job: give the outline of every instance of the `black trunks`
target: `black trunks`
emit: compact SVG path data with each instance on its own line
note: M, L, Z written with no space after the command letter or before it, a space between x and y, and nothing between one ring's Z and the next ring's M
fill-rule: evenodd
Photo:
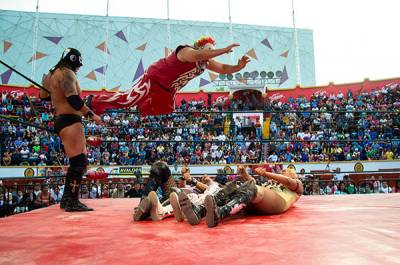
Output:
M82 117L74 114L61 114L63 115L56 116L55 121L54 130L58 135L62 129L76 123L82 123Z

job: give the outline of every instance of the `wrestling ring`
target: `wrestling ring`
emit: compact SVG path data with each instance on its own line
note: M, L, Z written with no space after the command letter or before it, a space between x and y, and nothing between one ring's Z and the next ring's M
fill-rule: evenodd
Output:
M197 226L177 222L173 217L159 222L146 221L140 222L132 222L132 211L140 199L117 199L83 200L88 206L93 207L96 211L83 213L65 213L56 205L0 219L0 233L3 239L0 244L0 264L119 264L123 263L142 264L297 264L399 264L398 251L400 247L399 229L400 225L400 198L398 194L359 194L355 195L335 196L318 195L301 197L294 207L284 214L271 216L237 216L224 225L210 230L203 222ZM106 178L118 177L117 173L105 174ZM363 172L369 174L373 172Z
M139 199L83 199L82 201L96 210L92 212L68 213L60 210L58 205L10 216L0 219L0 264L202 264L400 264L399 252L400 248L400 195L396 194L359 194L340 196L328 196L324 195L302 196L294 206L284 214L269 216L248 216L241 215L234 217L227 223L212 229L207 228L203 221L197 226L177 222L173 217L159 222L146 221L133 223L132 216L133 208L139 203ZM362 172L346 171L304 172L311 175L316 174L322 176L317 182L332 181L331 174L344 173L354 174L353 182L356 186L368 180L365 176L389 174L386 181L398 181L399 169L393 169L389 172L367 171ZM110 171L97 175L97 179L117 184L126 182L127 175ZM45 180L46 177L28 177L16 175L8 181L4 180L3 186L11 185L12 181L23 180L22 187L29 181ZM38 126L27 121L15 119L1 115L0 119L33 127L53 133L50 129ZM286 140L264 140L245 140L241 142L254 142L261 145L273 142L278 143ZM170 141L164 140L158 142L168 143L185 142L189 143L195 141ZM209 143L222 141L199 140L195 143ZM227 140L226 143L242 143L238 140ZM145 179L148 173L143 171L139 173ZM96 172L105 172L97 167L93 167ZM137 143L157 142L142 140ZM202 175L194 170L193 176ZM99 141L98 146L108 141ZM329 142L333 140L318 140L322 142Z

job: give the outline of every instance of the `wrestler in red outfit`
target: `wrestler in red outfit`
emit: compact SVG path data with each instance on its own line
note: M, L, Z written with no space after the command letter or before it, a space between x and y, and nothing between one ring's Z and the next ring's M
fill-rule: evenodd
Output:
M112 95L106 95L94 96L88 100L94 112L101 114L107 109L118 109L138 106L139 110L142 115L155 115L168 114L174 111L175 99L175 94L192 79L200 75L207 69L222 74L227 74L234 73L243 69L250 60L246 55L239 59L237 65L226 65L218 62L212 59L223 54L232 52L232 49L240 45L236 43L220 49L214 49L215 42L213 38L209 37L204 37L195 42L194 47L186 45L178 46L168 57L161 59L149 66L141 78L130 90L123 92L119 92Z

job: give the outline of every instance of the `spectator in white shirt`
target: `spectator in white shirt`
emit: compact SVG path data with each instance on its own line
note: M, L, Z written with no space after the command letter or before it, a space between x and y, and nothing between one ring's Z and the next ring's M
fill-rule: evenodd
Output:
M268 158L268 161L275 163L278 161L278 157L274 151Z
M51 196L55 202L55 203L59 203L63 195L61 192L59 187L57 186L55 186L54 189L51 190Z
M392 189L389 185L388 187L388 182L386 181L382 181L382 183L379 189L379 193L392 193Z

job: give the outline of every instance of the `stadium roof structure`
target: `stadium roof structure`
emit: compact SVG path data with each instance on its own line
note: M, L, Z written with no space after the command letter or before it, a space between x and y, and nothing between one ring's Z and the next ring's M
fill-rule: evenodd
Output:
M234 24L230 32L230 23L201 22L176 20L97 16L25 12L0 10L0 58L39 83L45 73L56 64L65 48L74 47L82 51L84 64L77 75L83 89L94 90L106 89L116 91L129 89L150 64L166 55L181 44L191 44L202 35L211 35L217 40L217 47L224 47L233 41L241 44L233 54L220 56L218 61L235 65L241 56L246 55L250 57L251 61L243 72L286 72L284 78L280 77L278 81L268 87L283 88L296 86L296 72L294 32L293 28L287 28ZM315 86L315 74L313 36L312 30L304 29L297 29L302 86ZM196 91L200 89L211 91L226 85L218 84L219 74L207 71L187 84L183 91ZM27 85L27 81L0 65L1 84Z

